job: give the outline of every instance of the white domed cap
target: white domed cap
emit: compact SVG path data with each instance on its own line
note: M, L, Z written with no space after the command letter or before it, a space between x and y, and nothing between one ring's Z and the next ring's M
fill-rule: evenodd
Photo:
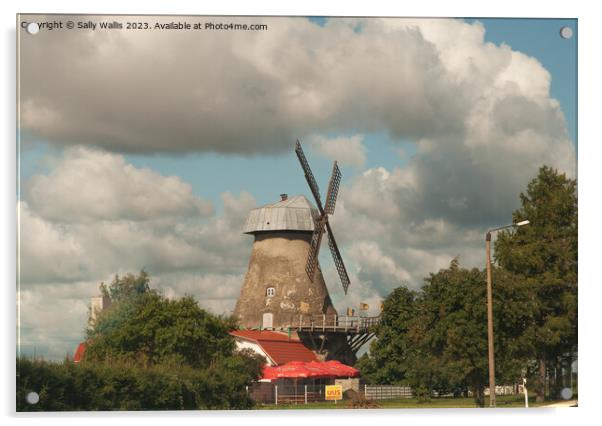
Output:
M289 198L283 195L282 200L276 203L270 204L251 210L244 227L244 233L251 233L267 231L302 231L313 232L314 228L314 218L319 216L317 209L309 202L305 196L299 195Z

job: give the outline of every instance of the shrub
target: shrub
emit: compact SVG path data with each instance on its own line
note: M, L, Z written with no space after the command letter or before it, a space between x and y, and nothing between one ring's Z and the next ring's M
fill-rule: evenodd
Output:
M245 355L234 355L217 362L205 369L195 369L191 367L161 364L146 368L123 364L114 364L110 365L89 363L75 364L68 361L61 363L55 363L22 358L17 360L17 411L63 411L156 410L229 409L251 409L254 403L247 395L245 387L257 378L257 371L249 366L250 360ZM40 397L38 404L31 405L26 402L26 395L34 390Z

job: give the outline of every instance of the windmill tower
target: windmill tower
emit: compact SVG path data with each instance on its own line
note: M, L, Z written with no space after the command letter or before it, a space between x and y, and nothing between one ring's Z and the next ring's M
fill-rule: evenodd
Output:
M235 314L240 320L240 324L247 328L276 329L288 329L300 315L336 315L320 270L316 272L313 282L309 278L305 270L307 253L310 247L314 224L313 216L318 214L306 198L302 195L292 197L282 194L281 201L251 210L243 232L255 236L248 268L243 287L235 309Z
M316 203L316 208L302 194L292 197L282 194L280 201L251 210L243 232L255 236L248 269L234 313L243 327L287 331L294 331L303 342L323 358L334 358L353 363L359 342L359 337L366 338L367 328L345 317L344 325L331 301L318 260L319 251L323 235L327 233L329 245L343 288L346 294L350 281L328 219L334 212L341 176L340 171L335 160L324 207L321 202L319 189L298 140L295 150Z

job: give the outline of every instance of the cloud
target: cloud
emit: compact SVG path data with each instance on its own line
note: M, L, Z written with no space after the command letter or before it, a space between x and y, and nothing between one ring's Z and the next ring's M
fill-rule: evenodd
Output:
M362 281L367 281L390 282L397 286L407 283L410 278L410 274L396 263L392 258L383 254L376 242L360 242L352 245L348 251L350 258L354 260L357 266L358 276Z
M521 131L536 126L534 134L521 136L537 144L537 138L562 144L566 137L558 103L549 97L550 75L537 60L503 46L484 42L484 25L456 20L371 18L329 19L322 28L304 19L280 17L231 17L233 23L267 24L268 31L232 32L205 32L201 38L196 31L95 31L91 32L47 31L40 37L22 37L20 46L21 84L21 126L25 140L34 136L58 145L93 144L117 152L173 152L209 151L244 154L285 152L296 138L309 137L314 134L388 132L394 140L464 141L485 147L501 143L520 143ZM361 149L355 149L351 164L363 164ZM339 151L334 140L331 144L320 144L325 149ZM169 22L172 17L153 17L152 21ZM44 63L44 80L39 79L39 66ZM122 22L128 18L108 17Z
M27 202L20 201L17 206L19 219L18 226L19 261L18 274L22 280L38 282L46 282L59 277L65 280L74 281L84 277L90 272L92 259L86 256L80 240L71 233L64 230L52 223L47 221L31 210Z
M48 359L62 359L68 354L71 358L78 343L84 339L88 316L90 297L98 294L98 287L101 281L108 283L113 279L114 274L110 273L95 280L66 283L48 281L44 286L23 284L17 294L20 314L19 333L19 346L23 354L43 356ZM168 297L172 298L193 295L201 307L217 314L231 315L244 275L189 273L168 273L151 276L151 287L160 291Z
M73 283L65 284L54 282L44 286L28 287L23 284L17 293L19 319L18 342L21 353L30 356L34 354L50 359L62 359L68 354L71 358L78 343L82 341L87 323L90 296L98 292L98 282L79 281Z
M153 284L163 292L168 297L180 297L183 295L192 295L198 301L200 306L214 313L228 315L232 314L244 279L244 274L188 273L176 273L174 274L165 274L153 279Z
M174 152L207 151L246 153L284 151L296 137L321 131L340 130L354 123L361 129L390 128L392 132L418 135L431 134L434 115L448 116L462 113L432 99L452 98L448 85L430 83L441 80L445 72L438 61L436 49L415 29L404 29L393 35L378 31L354 32L357 22L330 21L322 28L306 20L294 18L228 18L236 23L266 23L269 31L239 32L205 32L201 38L195 31L92 32L75 37L69 32L48 32L36 40L23 37L21 51L22 127L33 135L58 144L94 144L110 150L124 152ZM38 79L39 63L44 63L45 81ZM170 22L172 17L153 17L153 21ZM110 17L106 19L123 21L129 18Z
M240 232L247 211L255 205L255 200L247 193L236 195L229 193L222 194L224 213L219 217L211 216L212 204L192 194L191 186L177 177L163 176L147 169L135 168L120 155L76 147L67 150L48 175L35 175L25 184L24 199L19 203L20 229L21 278L23 282L40 283L51 281L67 282L145 268L152 274L199 269L208 272L240 272L246 265L246 249L250 244Z
M35 175L25 184L24 199L18 202L19 222L19 258L20 346L23 353L43 355L55 359L63 358L84 336L89 298L97 294L100 282L110 282L115 274L136 273L143 268L150 273L152 286L171 298L192 294L202 307L219 314L230 314L242 285L253 240L242 233L242 225L249 210L257 204L249 193L222 193L223 212L218 216L209 216L211 204L192 194L190 185L175 177L164 176L146 169L136 168L119 155L78 147L65 150L62 158L53 160L53 167L47 175Z
M348 294L344 294L336 269L333 265L322 265L322 269L328 288L331 297L339 315L345 315L348 307L355 310L355 315L359 314L360 303L367 303L369 307L367 315L375 316L379 314L380 308L380 304L383 298L382 292L379 288L380 283L369 280L362 280L355 270L348 270L349 276L352 284L348 289Z
M366 149L363 143L363 135L356 135L349 137L341 137L329 138L319 135L314 135L309 138L309 145L312 150L325 157L331 160L336 160L339 164L344 165L354 166L362 169L366 161Z
M401 283L417 290L425 278L459 256L462 266L484 266L484 233L488 226L507 224L519 203L518 196L544 163L576 177L576 157L559 103L550 96L551 76L538 61L505 45L485 43L483 24L441 19L332 19L322 28L300 18L252 18L254 23L267 22L268 32L239 33L210 32L201 37L191 32L91 32L73 37L57 32L22 39L21 122L24 137L39 137L53 144L70 147L47 175L37 175L25 184L25 198L20 204L20 276L30 309L24 324L32 337L45 326L29 319L37 309L67 310L70 289L61 294L56 288L80 288L119 273L147 268L155 281L170 297L187 293L197 296L202 306L219 313L231 311L246 269L252 240L240 234L241 224L256 200L249 194L222 193L223 214L213 216L211 203L195 195L185 181L133 166L113 152L169 152L212 151L243 154L274 153L290 149L290 142L305 137L315 152L362 171L342 182L335 215L330 219L352 281L348 296L344 296L331 260L322 252L323 272L339 312L367 301L376 314L380 300ZM365 168L367 151L361 134L387 132L390 140L414 143L416 150L408 150L400 164ZM65 315L58 313L63 322L55 326L75 334ZM46 81L38 81L39 63L45 63ZM76 147L83 143L100 147L105 150ZM56 309L44 303L57 297ZM231 18L246 23L250 18Z
M122 156L79 146L65 150L64 157L49 175L35 175L26 184L27 197L31 206L46 218L63 222L92 222L102 220L151 220L156 218L209 216L214 212L210 201L203 200L193 194L191 185L174 176L163 176L148 169L140 169L126 163Z

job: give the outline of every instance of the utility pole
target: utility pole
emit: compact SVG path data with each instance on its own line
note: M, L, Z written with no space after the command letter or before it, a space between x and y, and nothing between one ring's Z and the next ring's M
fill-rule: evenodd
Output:
M490 407L496 407L495 382L494 350L493 333L493 311L492 288L491 263L490 249L491 241L491 232L488 231L486 235L486 264L487 286L487 310L488 332L488 356L489 374L490 396Z
M490 399L490 407L496 407L495 380L494 349L493 318L492 282L491 263L491 233L497 231L509 228L513 228L523 226L531 223L527 220L522 220L524 221L488 230L486 234L486 264L487 286L487 311L488 333L488 353L489 375Z

